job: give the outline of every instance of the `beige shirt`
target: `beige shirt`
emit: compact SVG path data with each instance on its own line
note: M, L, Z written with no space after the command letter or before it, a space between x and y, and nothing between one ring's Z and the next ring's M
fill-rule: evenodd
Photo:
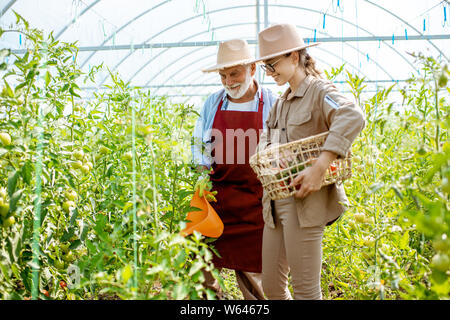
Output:
M344 157L350 149L353 141L366 125L362 109L339 92L332 82L308 75L295 92L291 92L290 88L275 102L266 122L267 128L261 136L257 150L262 150L274 143L286 143L328 131L330 131L322 149L336 153L340 157ZM296 202L298 219L301 227L310 227L324 225L336 219L345 211L348 201L342 185L333 184L324 187L302 199L294 198ZM263 208L263 218L266 224L271 228L275 227L272 214L273 204L265 190L262 197Z

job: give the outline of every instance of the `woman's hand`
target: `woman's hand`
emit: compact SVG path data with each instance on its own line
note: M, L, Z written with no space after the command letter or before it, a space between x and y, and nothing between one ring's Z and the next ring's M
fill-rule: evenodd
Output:
M291 186L301 184L300 190L295 193L295 197L300 198L304 198L313 192L320 190L323 179L327 169L332 161L338 156L335 153L327 151L323 151L320 155L316 162L311 166L301 171L293 180L290 185Z

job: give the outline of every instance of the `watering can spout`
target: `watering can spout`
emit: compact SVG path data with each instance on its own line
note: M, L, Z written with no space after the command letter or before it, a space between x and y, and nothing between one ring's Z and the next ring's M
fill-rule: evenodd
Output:
M217 238L221 236L223 232L224 226L222 221L218 215L212 207L206 198L206 195L211 193L205 190L202 197L199 196L199 190L197 190L192 198L190 203L191 207L200 209L200 211L192 211L187 213L187 218L188 222L185 229L180 232L184 236L191 234L195 231L199 232L203 235L208 237Z

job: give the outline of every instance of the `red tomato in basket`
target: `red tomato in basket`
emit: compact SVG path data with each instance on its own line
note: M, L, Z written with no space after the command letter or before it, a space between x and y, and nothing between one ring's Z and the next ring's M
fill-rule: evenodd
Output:
M337 167L336 165L332 163L330 166L330 170L332 174L332 175L336 176L338 172L337 171Z

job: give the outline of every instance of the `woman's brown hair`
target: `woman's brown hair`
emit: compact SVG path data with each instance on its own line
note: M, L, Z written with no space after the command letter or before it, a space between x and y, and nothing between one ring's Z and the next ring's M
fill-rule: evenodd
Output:
M299 64L304 70L306 74L307 75L311 75L317 78L323 78L322 75L322 71L317 68L315 59L310 56L306 49L302 49L298 51L299 59Z

